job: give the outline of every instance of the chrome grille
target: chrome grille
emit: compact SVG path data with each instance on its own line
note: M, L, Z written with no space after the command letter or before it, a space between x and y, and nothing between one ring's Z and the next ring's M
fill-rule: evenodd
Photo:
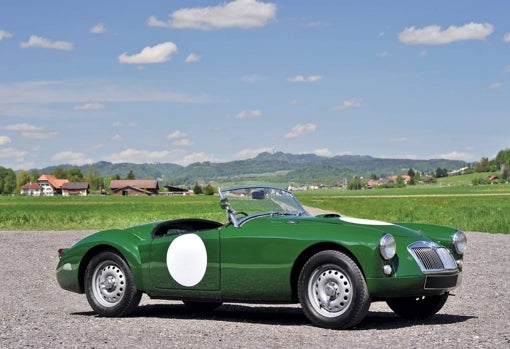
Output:
M456 270L457 266L456 261L447 249L432 242L419 241L407 247L411 254L415 259L423 272L426 273L438 272Z

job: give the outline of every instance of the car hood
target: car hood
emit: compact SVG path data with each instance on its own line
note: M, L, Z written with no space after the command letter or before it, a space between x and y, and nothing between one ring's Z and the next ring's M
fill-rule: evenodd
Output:
M397 237L413 239L422 239L429 240L424 237L422 231L412 229L396 224L382 221L345 216L333 215L321 215L313 218L317 220L323 222L345 226L363 227L369 230L391 233L393 236Z

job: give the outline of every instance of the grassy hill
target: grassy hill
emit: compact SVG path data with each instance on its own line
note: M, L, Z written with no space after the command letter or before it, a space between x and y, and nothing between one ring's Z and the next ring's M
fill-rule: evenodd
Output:
M423 173L429 173L434 171L438 168L445 168L451 170L466 166L465 161L439 159L423 160L395 159L384 159L367 156L354 156L348 155L331 157L327 157L310 154L290 154L279 152L275 153L262 153L251 159L220 163L206 162L194 163L184 167L179 165L165 163L143 164L99 162L78 167L85 174L91 167L100 172L103 177L118 175L123 179L131 170L137 179L152 178L157 178L163 185L167 184L191 186L197 183L206 183L213 181L230 184L261 182L286 185L290 183L308 184L313 183L323 183L331 186L340 180L354 176L368 176L374 174L380 177L384 177L395 174L405 174L410 168ZM69 164L42 168L39 173L51 173L58 167L66 169L77 167Z

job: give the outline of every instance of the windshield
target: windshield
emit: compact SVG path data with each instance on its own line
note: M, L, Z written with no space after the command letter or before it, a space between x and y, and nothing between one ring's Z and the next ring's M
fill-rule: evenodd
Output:
M238 215L242 215L240 222L245 217L263 214L286 215L308 215L305 210L293 195L288 191L279 188L267 187L250 186L248 187L239 187L220 190L221 203L229 212Z

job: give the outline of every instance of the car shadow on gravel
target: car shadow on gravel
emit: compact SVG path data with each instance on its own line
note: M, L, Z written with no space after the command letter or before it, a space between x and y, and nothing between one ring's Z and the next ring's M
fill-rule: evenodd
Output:
M225 304L213 311L197 311L188 309L182 304L152 304L138 307L128 318L148 318L192 320L220 321L273 325L300 326L311 324L299 307L260 306L256 306L233 304ZM412 326L425 325L440 325L461 323L473 318L473 316L438 314L428 319L422 320L409 320L401 318L390 312L369 312L366 318L358 325L352 329L367 330L386 330L404 328ZM94 312L76 312L71 315L92 316L97 316Z

